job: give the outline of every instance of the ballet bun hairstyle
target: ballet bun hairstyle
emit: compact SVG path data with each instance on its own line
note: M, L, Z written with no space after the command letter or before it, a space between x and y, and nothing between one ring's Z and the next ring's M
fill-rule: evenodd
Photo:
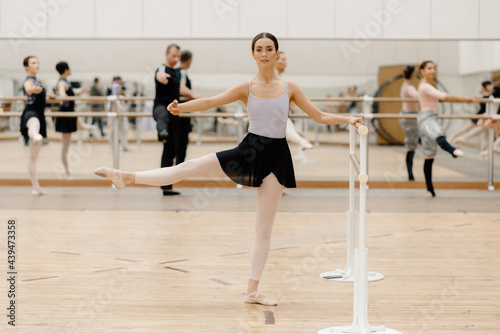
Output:
M34 56L29 56L25 58L24 58L23 62L23 66L26 67L28 67L29 63L29 60L32 58L37 58Z
M252 41L251 48L253 53L255 49L255 45L257 41L263 38L268 38L272 40L274 44L276 50L277 52L279 50L279 46L277 38L272 34L267 32L262 32L255 36Z
M486 81L485 81L481 83L482 87L486 89L487 86L492 84L492 82L488 80Z
M410 79L414 71L415 67L411 65L408 65L404 68L403 73L405 79Z
M423 70L427 65L427 64L431 63L434 64L434 62L429 60L424 61L421 65L420 64L419 70Z
M58 63L57 62L56 67L55 66L57 72L62 75L65 71L69 69L69 66L67 62L62 61Z

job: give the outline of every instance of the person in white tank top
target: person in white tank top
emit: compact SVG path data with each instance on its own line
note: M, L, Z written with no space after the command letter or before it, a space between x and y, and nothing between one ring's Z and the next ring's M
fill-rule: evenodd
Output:
M215 96L193 100L185 103L172 102L167 109L174 115L184 112L203 111L240 100L247 105L250 122L250 132L240 144L234 149L207 155L197 159L190 160L176 166L141 172L126 172L105 167L98 168L94 174L110 179L119 190L130 184L143 184L155 186L175 183L189 177L203 177L218 178L228 176L232 179L243 184L257 187L257 216L255 241L250 260L250 271L245 302L272 306L278 304L273 300L266 297L258 291L259 282L269 253L273 223L284 186L295 187L295 182L290 154L285 139L289 105L293 102L301 109L316 121L322 124L364 124L361 117L348 117L322 112L311 102L301 88L293 81L286 82L275 70L275 64L279 56L278 40L270 33L260 33L253 39L251 49L253 58L258 68L258 74L248 82L242 82Z

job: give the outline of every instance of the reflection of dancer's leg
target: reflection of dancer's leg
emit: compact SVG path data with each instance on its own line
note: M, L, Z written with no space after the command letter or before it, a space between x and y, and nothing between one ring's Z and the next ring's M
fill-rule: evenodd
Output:
M474 137L484 132L487 132L487 129L483 127L479 126L475 126L475 127L464 135L456 139L456 142L461 144L465 144L469 139Z
M417 120L413 119L401 118L399 121L405 133L405 146L408 150L406 156L406 163L409 181L414 181L413 171L412 171L415 152L418 142L419 137ZM411 112L401 111L401 114L417 114L417 112Z
M459 136L463 135L464 134L475 127L476 125L474 122L468 121L467 124L454 133L448 138L449 142L453 142L458 141Z
M294 125L292 121L289 119L287 120L286 133L286 137L289 142L296 144L301 146L301 149L309 149L313 148L313 145L308 141L304 138L300 136L296 130Z
M67 179L68 178L70 178L70 173L67 158L68 153L71 140L71 132L66 132L68 133L62 133L62 145L61 158L65 171Z
M40 123L37 117L31 117L27 122L28 134L30 141L30 155L28 165L28 173L29 171L32 187L32 195L42 195L46 193L40 186L36 173L36 164L41 146L43 138L41 134L39 133L40 129Z
M311 162L311 161L306 154L306 150L313 148L313 145L308 141L304 138L300 136L296 130L294 125L292 121L289 119L287 120L286 133L286 139L290 142L294 144L296 144L300 146L300 153L299 158L304 162Z

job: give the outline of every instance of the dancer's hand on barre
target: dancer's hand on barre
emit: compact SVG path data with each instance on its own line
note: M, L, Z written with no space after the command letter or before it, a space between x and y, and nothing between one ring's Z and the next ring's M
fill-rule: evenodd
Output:
M56 95L52 93L48 93L47 95L48 99L56 99Z
M471 96L469 97L465 97L463 98L463 102L467 103L471 103L476 102L480 99L483 99L481 98L483 97L479 98L476 96Z
M170 113L174 115L178 115L180 112L180 108L178 106L178 102L179 101L175 100L173 102L168 105L167 109Z
M348 123L354 126L357 124L364 125L365 125L363 121L363 118L361 117L355 117L351 116L350 115Z

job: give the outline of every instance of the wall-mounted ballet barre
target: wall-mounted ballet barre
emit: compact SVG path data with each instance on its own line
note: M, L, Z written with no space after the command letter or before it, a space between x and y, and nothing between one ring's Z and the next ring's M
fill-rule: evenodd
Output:
M362 102L362 113L356 115L362 115L366 120L373 119L384 119L417 118L418 116L414 114L376 113L371 113L371 105L375 102L392 102L411 101L415 102L418 100L412 99L390 98L375 98L366 96L351 98L312 98L311 101L355 101ZM112 119L119 117L152 117L152 113L134 112L121 113L113 112L95 112L46 112L45 115L52 117L108 117ZM475 102L487 104L487 112L482 115L437 115L441 119L490 119L495 121L500 120L500 116L493 111L497 111L500 104L500 99L491 98L489 99L479 99ZM234 118L238 121L237 134L238 140L242 139L244 132L244 117L246 116L242 105L240 105L237 113L209 113L205 112L195 113L181 114L180 117L198 118L201 119L211 117ZM111 103L113 109L115 101L143 101L154 99L150 97L119 97L115 96L99 97L92 97L69 97L50 99L47 101L74 101ZM493 144L495 135L493 129L489 129L488 166L487 179L488 189L494 191L493 175L494 163ZM22 113L13 111L0 112L0 117L20 117ZM0 97L0 101L25 101L27 97ZM115 168L118 168L118 142L113 144ZM199 122L197 144L201 146L202 122ZM309 115L293 115L292 113L291 118L309 118ZM340 115L352 116L357 114L336 113Z
M374 332L378 333L397 334L401 334L398 331L381 326L373 327L368 324L368 281L382 280L385 277L381 274L368 271L368 250L365 244L366 206L366 200L368 176L367 171L367 158L368 138L369 128L363 125L357 124L354 126L350 125L349 134L350 159L349 196L349 209L347 212L347 264L344 270L335 270L330 272L322 273L320 277L334 281L349 281L354 282L353 305L353 323L349 326L338 326L326 328L318 331L319 334L340 333L355 333L364 334ZM356 241L358 217L358 213L355 209L355 178L357 177L359 181L359 244L356 249ZM360 136L360 158L358 159L356 155L356 131Z
M153 101L155 97L137 97L115 96L87 96L59 97L47 97L46 101L50 103L57 101L76 101L100 103L105 103L111 101ZM391 97L372 97L365 95L366 96L354 97L311 97L309 100L319 102L366 102L367 100L370 102L419 102L418 99ZM3 102L25 101L27 100L26 96L17 96L13 97L0 97L0 102L5 101ZM472 103L498 103L497 99L479 99L479 98ZM465 103L463 102L447 102L445 103Z

